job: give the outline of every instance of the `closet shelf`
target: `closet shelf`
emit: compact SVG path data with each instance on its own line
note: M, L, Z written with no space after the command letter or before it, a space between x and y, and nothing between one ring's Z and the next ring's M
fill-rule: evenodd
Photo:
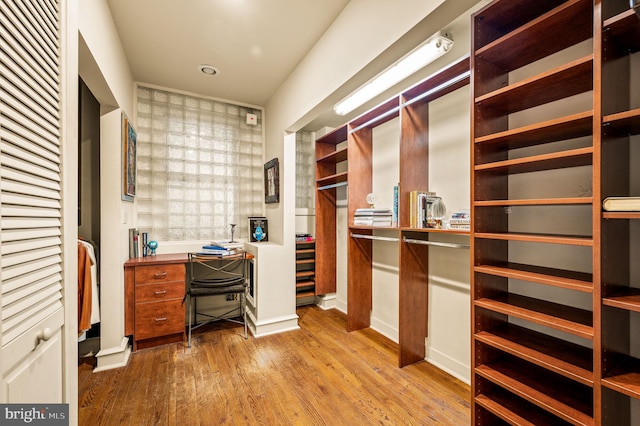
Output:
M544 104L592 90L593 86L593 54L535 76L475 98L476 105L486 108L491 108L493 113L505 114L512 113Z
M531 172L591 165L592 161L593 147L581 148L551 153L509 160L480 164L475 166L475 171L505 172L511 174L527 173Z
M623 361L615 368L611 372L608 376L602 379L602 384L608 388L632 397L636 399L640 399L640 359L629 357L625 357Z
M603 117L603 131L606 136L623 136L640 134L640 108L609 115Z
M315 160L319 163L323 163L336 164L347 160L347 155L348 151L346 147L343 149L337 150Z
M343 173L338 173L333 175L321 178L316 181L318 186L318 187L335 184L338 183L347 182L347 176L348 176L347 172L341 172Z
M302 271L296 272L296 278L300 278L313 277L314 275L314 271L312 270L310 271Z
M592 134L592 127L593 111L588 111L546 121L475 138L475 144L490 144L494 146L512 149L538 145L561 140L588 136Z
M587 386L593 386L593 354L591 349L559 339L522 327L511 324L504 324L491 330L479 332L475 336L476 341L484 343L514 356L542 367Z
M603 214L602 215L604 219L632 219L636 220L640 219L640 212L603 212Z
M593 425L592 401L593 402L592 388L580 385L575 382L556 375L544 369L511 357L503 357L490 363L478 366L476 370L477 374L557 416L562 419L573 424L584 425Z
M635 312L640 312L640 289L625 287L620 287L615 289L614 293L610 296L604 297L602 302L604 305Z
M491 265L479 265L474 267L474 272L516 279L578 291L589 293L593 293L592 275L586 273L522 264L512 263L508 263L503 266Z
M477 207L492 207L525 206L563 205L591 205L593 201L593 197L577 197L573 198L552 198L530 199L515 199L493 200L476 200L473 204Z
M519 425L550 425L559 423L559 418L533 404L523 399L516 397L512 394L498 387L494 387L489 391L478 395L475 399L477 404L510 424Z
M628 9L620 14L604 21L603 26L604 31L610 37L615 40L620 40L620 43L614 43L613 45L620 45L625 47L621 50L621 54L626 55L630 53L634 53L640 51L640 19L636 13L631 9Z
M558 51L588 39L592 37L593 27L592 23L591 0L572 0L565 3L519 27L507 34L476 50L475 55L503 70L509 72L536 61ZM571 31L566 30L571 27Z
M594 335L592 313L589 311L534 298L510 293L506 293L490 298L481 298L474 301L475 306L506 315L518 318L571 334L585 339L592 340Z
M309 264L313 264L315 263L315 259L313 258L311 259L300 259L296 260L296 265ZM296 251L296 254L310 253L314 253L314 250L310 250L312 251Z
M536 234L514 233L499 233L479 232L475 234L475 238L513 241L532 242L539 243L560 244L580 246L593 246L593 239L589 237L552 235Z
M341 126L321 137L316 140L316 143L334 145L334 146L347 140L347 126Z
M406 231L421 233L447 234L460 235L469 235L471 230L459 229L449 229L427 228L423 228L401 227L401 231L405 232Z

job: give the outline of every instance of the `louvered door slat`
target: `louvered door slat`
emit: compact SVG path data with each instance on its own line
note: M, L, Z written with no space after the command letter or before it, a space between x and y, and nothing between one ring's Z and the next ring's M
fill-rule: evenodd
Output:
M0 162L0 265L2 346L7 346L62 308L61 172L60 168L61 142L61 95L59 2L55 0L26 1L8 0L0 3Z

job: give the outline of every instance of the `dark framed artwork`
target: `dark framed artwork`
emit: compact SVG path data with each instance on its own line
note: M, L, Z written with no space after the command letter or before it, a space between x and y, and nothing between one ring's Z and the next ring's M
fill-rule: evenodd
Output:
M265 199L265 203L279 203L279 163L277 158L275 158L265 163L264 168Z
M135 130L124 112L122 115L122 151L123 155L122 164L123 174L122 178L123 190L122 199L125 201L133 201L135 196L136 188L136 146L137 138Z

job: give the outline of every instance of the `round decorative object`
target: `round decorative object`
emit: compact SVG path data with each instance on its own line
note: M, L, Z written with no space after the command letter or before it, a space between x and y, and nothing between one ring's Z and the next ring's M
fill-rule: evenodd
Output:
M373 193L368 193L366 197L366 202L369 204L370 208L373 208L375 204L376 198L375 194Z
M158 246L158 242L154 240L150 240L147 245L150 250L150 255L156 255L156 250Z
M436 228L442 228L442 222L447 213L446 207L443 201L440 197L435 197L432 206L433 216L436 221Z

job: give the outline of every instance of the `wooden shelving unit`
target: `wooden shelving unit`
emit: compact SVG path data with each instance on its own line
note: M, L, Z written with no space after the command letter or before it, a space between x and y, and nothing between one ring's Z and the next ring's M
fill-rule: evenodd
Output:
M315 241L296 241L296 297L299 302L296 304L300 304L304 300L309 300L316 295L315 282L315 258L316 254L315 245Z
M340 127L316 140L316 240L315 285L314 290L317 295L332 293L336 292L336 195L338 186L347 184L348 178L348 171L339 171L339 165L347 160L347 125Z
M632 324L638 321L640 313L640 285L637 278L633 276L632 264L637 264L637 256L633 254L633 247L638 233L633 234L640 218L640 212L602 212L600 217L601 233L602 284L601 297L602 308L601 383L607 391L603 393L603 418L611 424L628 425L637 414L633 412L633 399L637 408L640 397L640 359L637 350L640 340ZM612 196L640 196L637 174L633 172L638 164L637 145L640 141L640 101L637 90L632 91L632 82L637 81L640 46L640 18L629 6L629 2L620 0L602 0L602 70L601 81L602 103L602 157L601 161L602 185L602 199Z
M595 47L601 32L596 8L591 0L517 1L496 0L473 15L471 64L473 85L471 142L472 152L472 225L471 237L472 267L472 418L475 425L507 423L516 424L600 424L602 417L600 370L601 319L600 314L600 91L594 84L600 72L600 52L583 53L585 42L591 39ZM534 186L550 174L575 184ZM579 195L564 188L584 186L585 167L589 172L588 190ZM580 223L569 233L561 224ZM557 257L571 261L557 262ZM539 223L530 224L539 216Z

